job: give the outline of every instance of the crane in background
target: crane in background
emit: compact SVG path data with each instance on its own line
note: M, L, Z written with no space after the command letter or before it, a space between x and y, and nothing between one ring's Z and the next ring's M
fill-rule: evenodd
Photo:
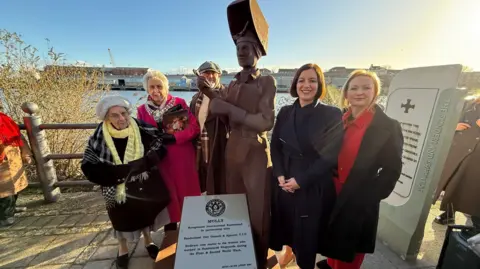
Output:
M111 51L109 47L108 50L110 58L110 63L112 67L115 67L115 64L112 52Z

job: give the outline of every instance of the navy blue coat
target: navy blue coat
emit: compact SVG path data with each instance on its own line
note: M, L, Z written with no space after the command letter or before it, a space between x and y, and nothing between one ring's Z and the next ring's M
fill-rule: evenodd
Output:
M282 107L279 113L272 133L271 152L274 175L272 187L272 217L271 226L270 247L274 250L280 251L283 245L288 245L292 247L295 253L298 265L302 268L314 268L316 253L321 252L323 234L326 230L329 217L335 201L335 189L333 181L333 171L336 166L343 136L342 112L338 108L326 105L319 102L301 108L297 100L293 105ZM278 185L277 177L283 175L287 179L294 177L301 188L294 193L288 193L282 190Z

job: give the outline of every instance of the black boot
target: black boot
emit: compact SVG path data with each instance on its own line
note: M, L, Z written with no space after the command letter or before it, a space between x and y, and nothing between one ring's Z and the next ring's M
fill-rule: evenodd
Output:
M119 269L128 269L129 258L128 253L127 253L120 256L117 253L116 264L116 268Z
M147 246L146 247L148 253L150 257L154 260L156 260L157 257L160 250L158 246L152 243L153 244L151 244Z
M176 231L177 229L177 223L170 223L164 226L164 230L165 232L170 231Z
M441 225L454 224L455 222L455 215L454 213L450 214L447 214L447 212L444 212L438 216L434 219L434 222Z
M14 217L10 217L3 220L0 220L0 228L3 227L7 227L11 226L15 223L15 219Z
M320 261L315 265L320 269L332 269L328 264L326 258L325 260Z

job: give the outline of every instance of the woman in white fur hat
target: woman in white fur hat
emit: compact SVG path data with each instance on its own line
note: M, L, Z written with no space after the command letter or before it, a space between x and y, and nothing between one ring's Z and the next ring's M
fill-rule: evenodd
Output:
M136 240L143 234L145 246L151 258L156 259L159 249L152 240L150 233L170 222L166 207L170 200L169 194L164 182L157 168L158 163L165 155L166 151L163 145L162 133L158 129L136 120L130 116L132 109L129 101L120 96L107 96L98 103L96 109L96 114L102 121L90 138L82 161L81 168L87 179L101 186L107 209L114 231L114 236L118 239L119 247L116 264L118 268L128 268L128 254L127 241Z

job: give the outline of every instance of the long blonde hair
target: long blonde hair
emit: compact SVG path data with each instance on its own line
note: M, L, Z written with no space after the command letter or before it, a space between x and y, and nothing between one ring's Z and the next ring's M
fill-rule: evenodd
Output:
M349 88L350 82L355 78L361 76L365 76L371 78L373 82L375 94L371 104L370 105L369 109L370 108L374 105L376 100L380 93L381 89L381 82L379 78L376 73L369 71L360 69L352 72L344 85L342 89L342 95L341 102L340 104L342 108L347 108L349 107L349 103L347 99L346 100L346 95Z

